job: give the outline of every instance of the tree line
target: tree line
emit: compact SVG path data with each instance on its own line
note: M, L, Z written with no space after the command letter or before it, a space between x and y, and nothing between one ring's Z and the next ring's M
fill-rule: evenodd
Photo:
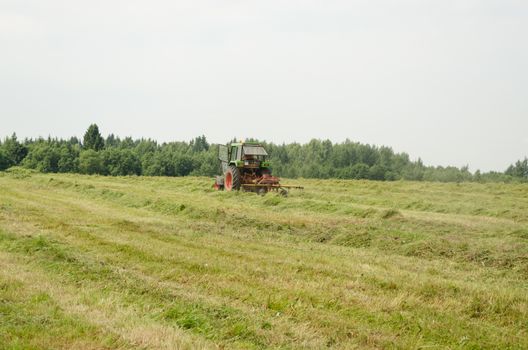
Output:
M47 138L17 140L16 133L0 142L0 171L13 166L20 166L44 172L57 173L75 173L119 176L134 175L159 176L212 176L218 174L220 170L217 155L217 147L208 143L205 136L199 136L188 142L176 142L160 143L150 139L134 139L130 137L120 138L112 134L103 139L97 125L91 124L81 140L75 137L69 139ZM340 143L315 139L305 144L294 143L286 144L263 143L269 154L274 174L285 177L357 179L365 179L385 181L401 180L455 182L475 181L484 182L495 182L528 181L528 159L520 160L502 172L470 172L467 166L459 168L452 166L425 166L421 160L411 160L407 153L396 153L389 147L364 144L347 140Z

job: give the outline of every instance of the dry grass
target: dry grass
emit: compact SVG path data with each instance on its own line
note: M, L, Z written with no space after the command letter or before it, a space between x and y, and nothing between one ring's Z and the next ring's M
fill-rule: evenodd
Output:
M301 180L307 190L293 193L287 198L240 193L212 192L210 178L118 178L69 175L44 175L17 170L0 175L0 341L0 349L35 348L169 348L528 348L528 185L437 184L433 183Z

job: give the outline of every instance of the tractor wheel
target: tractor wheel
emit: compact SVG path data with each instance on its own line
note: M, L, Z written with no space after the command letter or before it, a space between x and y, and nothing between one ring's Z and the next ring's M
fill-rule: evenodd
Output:
M237 167L230 165L224 175L224 188L226 191L239 190L241 186L241 178L239 169Z

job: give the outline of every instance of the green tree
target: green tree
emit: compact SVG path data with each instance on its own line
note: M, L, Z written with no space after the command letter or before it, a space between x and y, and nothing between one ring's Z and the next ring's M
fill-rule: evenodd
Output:
M358 179L368 179L369 175L369 167L367 164L363 163L358 163L351 167L351 171L350 172L353 178Z
M475 171L473 178L473 180L477 182L481 182L482 181L482 177L481 172L479 169Z
M142 174L149 176L174 176L174 165L171 160L167 152L156 151L155 153L146 155L142 158Z
M85 149L90 149L96 151L102 150L104 147L104 140L99 131L99 127L95 124L91 124L84 135L83 141L83 145Z
M15 165L19 165L26 156L28 152L27 146L19 142L15 133L14 132L10 138L6 138L2 146L5 152L11 166Z
M1 148L0 149L0 171L7 169L10 165L10 160L7 155L5 151Z
M522 161L520 160L515 163L515 164L510 166L506 171L505 173L508 175L519 178L528 178L528 158L526 158Z
M113 133L109 135L108 135L105 141L105 146L108 147L118 147L121 141L119 137L116 137Z
M410 163L402 169L402 170L401 174L404 180L415 181L422 181L424 177L424 173L425 169L419 158L418 162L414 163Z
M209 151L199 153L193 157L193 170L189 175L204 176L213 176L218 173L219 165L217 157L217 151L214 147L207 150Z
M59 148L56 144L49 141L42 141L30 145L28 154L23 161L23 165L28 168L35 169L41 172L47 173L50 172L58 172L58 165L60 158L60 153Z
M74 172L78 172L79 162L79 156L80 150L78 144L73 145L61 145L59 152L60 156L58 163L58 171L64 173Z
M110 175L115 176L137 175L141 175L141 163L138 156L130 149L111 148L103 151L102 156L103 165Z
M90 149L89 150L85 150L80 153L79 162L79 171L84 174L105 174L106 172L105 167L104 169L102 158L100 153Z
M198 153L196 152L201 152L206 151L209 149L209 145L207 142L206 138L204 135L197 137L193 140L190 142L190 146L193 152Z
M376 164L371 167L370 168L368 172L368 178L372 180L385 180L385 176L386 170L382 165Z
M186 155L181 155L183 156L179 156L175 157L174 161L175 175L178 176L184 176L188 175L192 172L193 168L193 162L192 158Z

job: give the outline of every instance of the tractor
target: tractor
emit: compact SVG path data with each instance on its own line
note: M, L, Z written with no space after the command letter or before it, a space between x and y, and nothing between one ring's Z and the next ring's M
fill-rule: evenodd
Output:
M278 177L272 176L271 171L270 164L267 160L268 154L262 145L257 142L236 142L225 145L218 145L218 158L221 163L222 176L217 176L213 187L217 190L223 190L230 191L241 190L256 192L260 194L264 194L270 191L276 191L283 195L287 195L287 188L303 188L299 186L289 186L281 185Z

